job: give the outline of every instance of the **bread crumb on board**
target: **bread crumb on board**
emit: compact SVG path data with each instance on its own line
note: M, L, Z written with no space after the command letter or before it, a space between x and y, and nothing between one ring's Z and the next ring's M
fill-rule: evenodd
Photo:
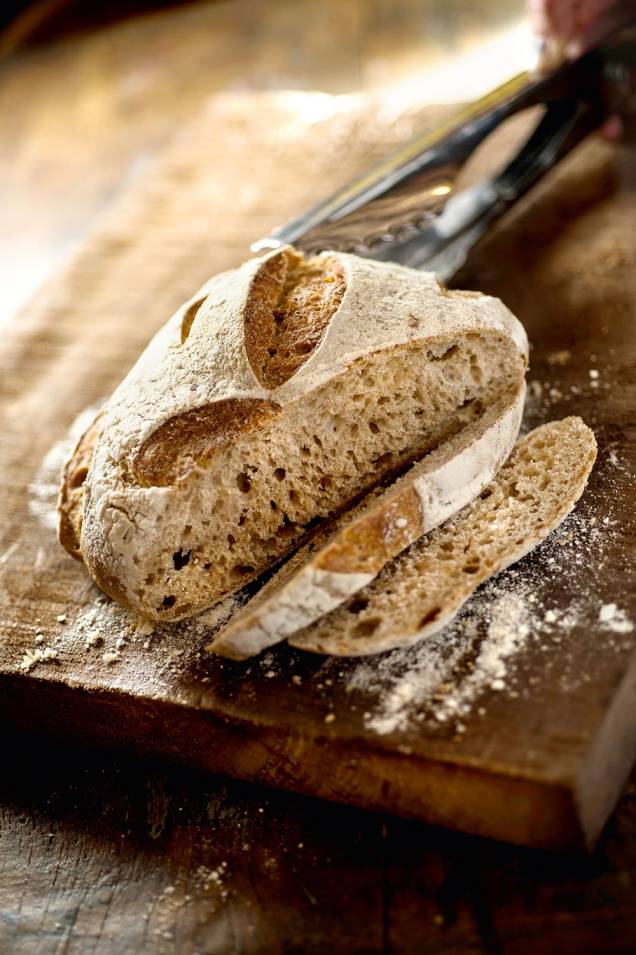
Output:
M20 662L20 668L22 671L29 672L39 663L53 661L58 663L59 657L59 653L56 649L49 647L38 647L34 650L26 650Z

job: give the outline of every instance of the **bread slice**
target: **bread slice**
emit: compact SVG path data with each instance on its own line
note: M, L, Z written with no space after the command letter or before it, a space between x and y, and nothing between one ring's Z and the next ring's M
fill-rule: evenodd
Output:
M62 492L60 521L78 536L80 553L93 578L107 593L141 615L154 620L175 620L202 610L241 587L298 546L318 523L342 511L377 483L402 470L466 426L523 381L528 344L522 327L499 300L476 294L448 292L432 275L334 252L307 259L288 246L213 279L163 327L103 410L90 466L81 487L81 509L69 507L80 495Z
M323 616L371 581L388 561L421 536L440 524L471 501L495 475L510 453L518 433L524 404L524 385L494 404L484 415L467 425L451 439L442 443L387 489L377 488L355 507L317 533L309 543L300 548L231 621L208 648L212 652L235 659L249 657L278 642Z
M293 646L313 652L341 656L365 655L410 645L445 626L482 582L520 559L561 523L580 497L596 457L596 443L593 433L580 418L571 417L541 426L522 439L490 485L467 508L417 542L384 568L378 577L347 602L288 640Z

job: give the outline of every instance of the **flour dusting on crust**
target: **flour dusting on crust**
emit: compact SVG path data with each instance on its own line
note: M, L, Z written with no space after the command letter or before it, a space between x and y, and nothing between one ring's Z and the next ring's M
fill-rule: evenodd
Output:
M34 479L28 486L28 504L30 512L47 528L55 531L57 527L57 501L62 470L78 440L93 421L100 408L100 403L81 411L73 421L64 437L54 444L44 458Z

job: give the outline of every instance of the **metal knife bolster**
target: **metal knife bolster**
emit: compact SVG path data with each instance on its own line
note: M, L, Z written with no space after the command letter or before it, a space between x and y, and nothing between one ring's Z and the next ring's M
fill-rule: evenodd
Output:
M434 271L447 281L462 264L467 253L487 227L592 130L600 125L607 113L606 76L613 72L608 68L624 46L609 43L543 77L522 73L481 99L457 111L446 123L411 140L383 161L321 203L251 247L255 252L291 244L307 252L336 249ZM508 118L532 106L543 106L543 116L516 155L496 175L462 192L454 193L454 184L461 169L478 146Z

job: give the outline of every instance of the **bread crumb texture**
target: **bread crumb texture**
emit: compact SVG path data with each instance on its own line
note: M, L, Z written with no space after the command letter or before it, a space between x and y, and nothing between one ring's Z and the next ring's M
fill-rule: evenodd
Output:
M298 648L338 655L364 655L414 643L446 624L483 581L521 558L563 520L581 495L597 454L593 432L578 418L572 417L541 426L522 439L490 485L462 512L420 540L384 568L378 577L345 604L289 640Z

